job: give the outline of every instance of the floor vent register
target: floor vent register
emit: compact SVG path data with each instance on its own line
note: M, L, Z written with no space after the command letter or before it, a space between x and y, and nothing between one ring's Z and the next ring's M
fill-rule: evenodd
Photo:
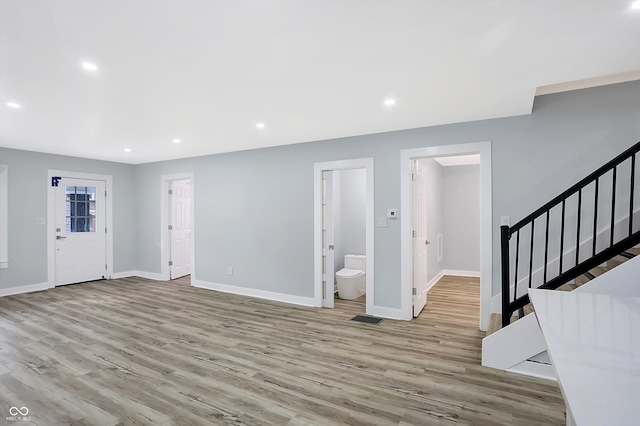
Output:
M369 316L361 315L357 315L350 320L354 321L376 325L379 324L384 319L380 318L377 318Z

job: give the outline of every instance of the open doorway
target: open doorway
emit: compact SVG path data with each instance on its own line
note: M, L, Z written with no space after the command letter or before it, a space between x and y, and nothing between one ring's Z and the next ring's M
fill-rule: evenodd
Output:
M412 218L415 235L413 241L413 286L416 290L413 306L413 316L417 317L425 306L428 292L445 276L476 278L469 280L460 280L472 285L479 285L480 267L480 184L480 154L468 154L439 157L427 157L413 160L412 189L413 214ZM444 280L439 285L444 285L452 280Z
M194 185L192 173L180 173L182 174L165 175L161 176L161 204L161 256L162 260L161 275L163 280L179 280L182 284L191 285L194 269L193 255L194 249L194 224L193 203Z
M401 210L414 212L414 218L417 213L414 209L417 205L413 178L416 172L416 165L420 163L424 164L426 158L441 157L458 157L464 155L477 155L479 159L479 201L478 227L480 251L479 255L480 301L479 329L486 330L491 312L491 289L492 283L491 244L491 142L476 143L422 148L401 151ZM423 273L421 288L413 282L416 275L416 234L416 224L413 219L401 222L401 289L402 293L401 306L403 319L411 319L414 315L414 305L421 303L420 295L428 289L429 283L434 283L440 278L434 271ZM427 221L427 230L420 242L431 247L431 252L436 259L441 255L442 245L446 244L445 238L441 237L437 225L430 227ZM431 279L424 279L428 275L432 275ZM417 305L416 312L421 309Z
M337 282L336 273L350 280L363 281L365 298L364 310L367 314L371 314L374 299L373 208L373 158L357 159L314 164L314 297L316 306L333 308ZM357 287L348 297L359 296ZM356 263L360 265L358 269L354 266ZM357 271L364 272L358 275Z

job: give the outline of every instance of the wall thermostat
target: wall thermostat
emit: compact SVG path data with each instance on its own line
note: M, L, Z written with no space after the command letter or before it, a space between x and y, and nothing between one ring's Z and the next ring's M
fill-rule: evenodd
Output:
M399 217L399 210L397 209L388 209L387 213L387 217L390 219L395 219Z

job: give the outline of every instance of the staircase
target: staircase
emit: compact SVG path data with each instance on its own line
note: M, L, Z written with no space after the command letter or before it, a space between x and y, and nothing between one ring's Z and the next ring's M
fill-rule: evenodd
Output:
M555 374L549 362L544 341L530 304L528 288L566 291L607 292L606 282L612 272L628 263L637 263L640 275L640 257L634 259L640 252L640 223L639 196L635 183L640 173L636 167L636 159L640 146L640 141L514 225L501 227L502 312L492 315L487 335L483 341L483 365L540 377L553 378Z
M562 291L572 291L576 289L616 267L640 254L640 248L632 248L623 252L601 265L594 268L580 276L574 280L560 286L555 290ZM502 328L502 315L499 313L492 313L489 325L485 337L490 335ZM523 307L524 317L534 311L530 303ZM517 321L520 318L516 315L512 315L510 323Z

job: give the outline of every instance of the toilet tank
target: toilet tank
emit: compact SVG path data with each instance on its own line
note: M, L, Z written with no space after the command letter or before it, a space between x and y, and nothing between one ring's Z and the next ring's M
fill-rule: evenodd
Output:
M359 270L366 271L366 256L364 255L346 254L344 260L344 267L347 269L355 269Z

